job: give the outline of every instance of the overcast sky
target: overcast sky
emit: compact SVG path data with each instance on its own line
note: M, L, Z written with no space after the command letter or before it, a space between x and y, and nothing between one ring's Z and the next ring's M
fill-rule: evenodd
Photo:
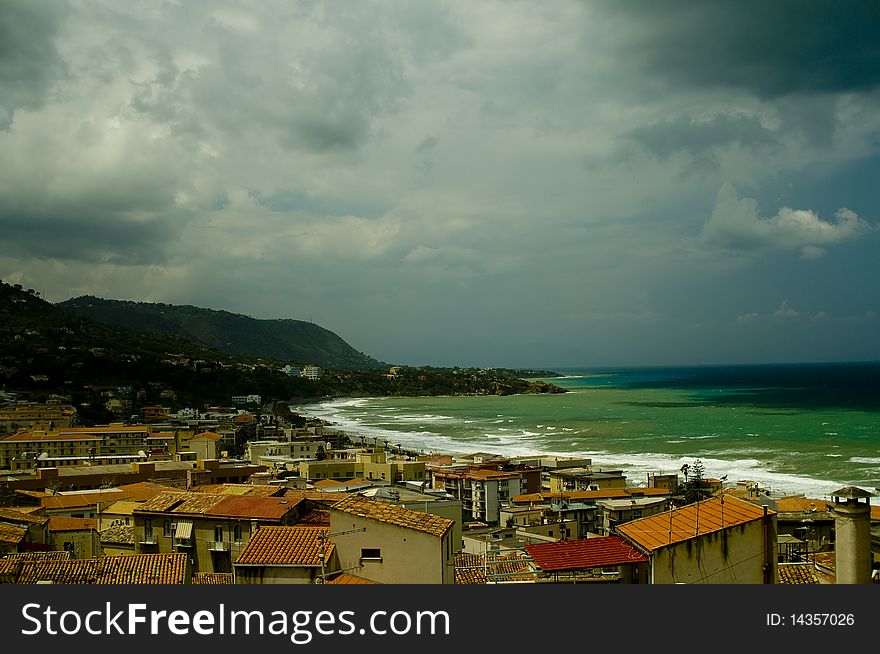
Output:
M80 295L198 305L260 317L312 320L383 361L407 364L506 366L585 366L880 359L880 9L876 3L647 1L232 1L0 0L0 279L34 288L54 302Z

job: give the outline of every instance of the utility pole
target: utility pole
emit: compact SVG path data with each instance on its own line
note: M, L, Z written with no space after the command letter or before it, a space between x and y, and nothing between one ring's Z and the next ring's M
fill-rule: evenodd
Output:
M326 558L327 542L331 536L337 536L355 533L367 532L367 527L361 528L329 533L321 533L318 537L320 545L319 556L320 556L321 574L315 582L321 584L325 583L326 571Z

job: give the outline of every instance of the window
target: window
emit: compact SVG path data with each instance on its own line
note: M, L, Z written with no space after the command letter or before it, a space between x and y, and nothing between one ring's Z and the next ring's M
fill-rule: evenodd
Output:
M233 538L235 542L240 543L242 540L242 529L240 524L234 524L234 531Z
M381 560L381 548L362 548L361 553L361 559L374 559Z
M144 532L145 538L149 539L152 535L152 520L148 518L144 520Z
M216 526L214 530L214 538L215 542L223 542L223 527L221 526Z
M170 520L164 520L163 525L163 536L169 539L172 535L172 524Z

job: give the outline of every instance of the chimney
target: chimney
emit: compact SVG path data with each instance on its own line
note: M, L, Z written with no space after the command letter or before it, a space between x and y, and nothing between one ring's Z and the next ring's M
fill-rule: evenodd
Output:
M854 486L847 486L831 494L835 519L835 563L836 583L841 584L870 584L872 559L870 544L871 539L870 526L870 498L874 494Z

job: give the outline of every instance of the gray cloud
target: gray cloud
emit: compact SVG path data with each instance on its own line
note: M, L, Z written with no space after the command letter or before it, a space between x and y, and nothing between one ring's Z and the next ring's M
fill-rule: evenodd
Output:
M744 148L756 153L768 148L779 148L780 144L773 132L762 125L758 117L738 114L717 114L706 117L686 116L663 120L633 129L623 134L623 138L636 143L643 152L662 161L672 156L682 153L694 158L712 160L718 150L730 146Z
M0 11L0 129L9 129L17 109L39 107L45 100L54 82L65 74L65 67L53 40L60 26L60 1L32 2L28 0L5 0Z
M858 2L833 3L784 0L769 3L758 0L724 0L717 2L690 0L668 3L645 0L622 2L610 0L601 3L608 14L620 21L622 38L616 44L616 54L646 74L691 87L727 87L744 89L766 99L796 93L838 93L867 91L880 85L880 11L875 4Z

